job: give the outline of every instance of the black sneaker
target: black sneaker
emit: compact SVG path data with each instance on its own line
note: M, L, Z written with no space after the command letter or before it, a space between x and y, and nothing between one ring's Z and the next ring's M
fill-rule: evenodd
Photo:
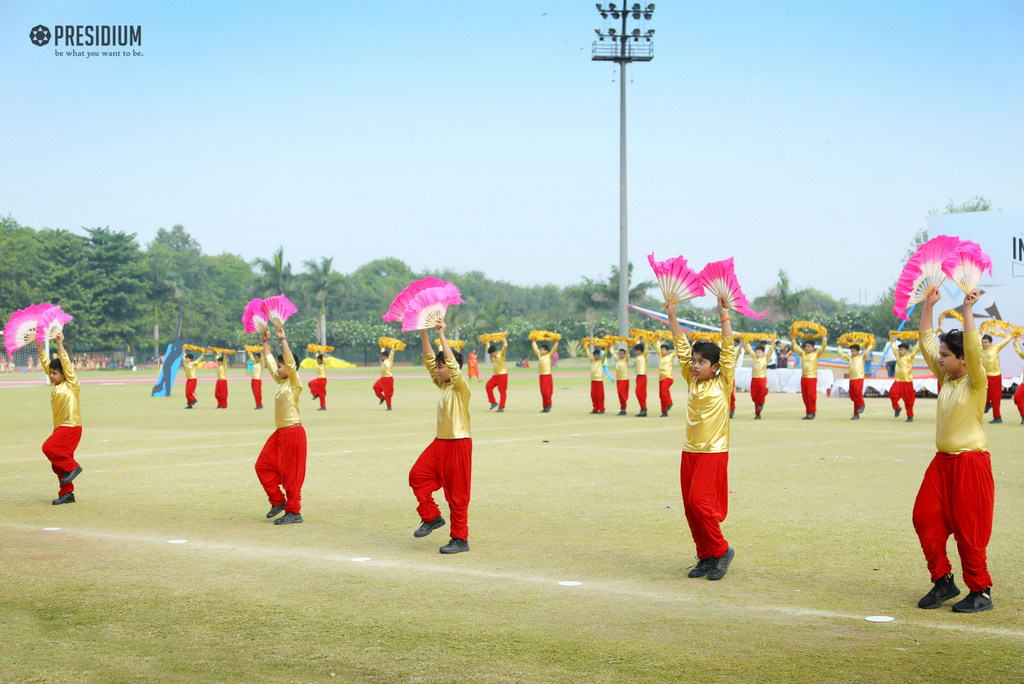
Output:
M76 500L73 492L68 492L68 493L58 496L59 497L51 501L52 505L58 505L70 503L75 503Z
M1021 420L1021 424L1024 425L1024 416L1022 416Z
M647 409L641 409L640 412L634 417L647 417Z
M729 416L731 420L734 417L735 409L730 409Z
M287 501L279 505L273 505L265 516L269 519L274 518L279 515L286 509Z
M386 411L392 411L392 407L390 406L389 405L386 409Z
M896 408L894 411L894 417L898 418L899 417L900 417L902 410L901 408Z
M302 523L303 520L300 514L296 513L286 512L282 517L275 520L274 525L280 525L296 523Z
M912 416L908 416L905 422L909 423L914 422L914 418Z
M760 420L761 418L761 414L757 413L759 414L755 414L754 419L756 420Z
M690 569L687 576L690 578L698 578L706 576L713 566L714 558L709 556L707 559L698 559L697 564Z
M735 554L734 550L730 547L722 557L711 557L712 564L707 575L708 579L714 581L722 579L726 574L733 558Z
M504 408L500 406L499 406L497 410L497 413L502 413L504 412Z
M986 611L994 608L991 598L991 586L980 592L971 591L966 598L953 605L952 611L960 613L970 613Z
M83 468L79 465L73 470L65 473L60 479L60 484L67 484L71 482L82 472Z
M763 411L764 405L762 404L756 404L755 407L756 412L759 413Z
M598 414L598 411L595 409L593 409L590 413L591 415Z
M548 413L551 411L551 407L549 405L548 407L544 407L541 412L544 413Z
M488 410L492 410L495 409L498 405L498 403L492 402L490 404L490 409Z
M988 413L991 409L992 405L990 404L989 404L985 406L984 413Z
M193 407L193 405L191 404L187 404L185 408L188 409L192 409Z
M1000 416L989 421L990 424L1000 424L1003 422Z
M856 410L857 415L859 415L864 412L866 408L866 404L862 405L858 408Z
M855 413L851 418L851 420L859 420L860 418L860 417L859 413Z
M659 417L668 417L668 412L666 411L664 412L662 412Z
M434 520L422 523L418 529L414 531L414 537L418 538L427 536L434 530L445 525L446 521L443 517L439 515Z
M468 540L463 539L451 538L448 544L440 547L439 552L443 554L451 554L469 551L470 549L468 542Z
M809 413L802 419L805 420L814 420L816 415L815 413Z
M385 400L385 398L380 398L379 401L379 405L380 405L384 404Z
M946 601L960 595L960 589L955 585L952 574L947 574L939 580L934 582L933 588L923 597L918 601L918 607L924 609L934 609L939 607Z
M625 408L621 408L617 415L622 416L627 415L627 412Z

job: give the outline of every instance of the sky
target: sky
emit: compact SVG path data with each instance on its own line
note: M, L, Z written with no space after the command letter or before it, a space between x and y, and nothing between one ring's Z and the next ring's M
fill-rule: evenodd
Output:
M2 0L0 21L0 214L37 229L105 226L135 234L144 247L160 228L181 224L211 254L230 252L252 261L281 247L296 272L306 260L333 257L334 269L345 274L376 258L395 256L420 272L453 268L525 285L606 277L619 258L619 67L590 59L596 29L610 26L589 2L264 2L62 2ZM685 256L693 266L733 256L739 281L751 300L773 286L784 269L795 288L814 287L853 303L872 303L897 279L907 248L931 211L981 195L1003 210L1024 210L1024 4L1020 0L786 1L689 2L662 0L643 29L655 28L653 61L627 66L628 213L629 247L635 277L652 279L646 256ZM123 56L87 55L112 48L32 44L28 33L39 25L141 25L142 43Z

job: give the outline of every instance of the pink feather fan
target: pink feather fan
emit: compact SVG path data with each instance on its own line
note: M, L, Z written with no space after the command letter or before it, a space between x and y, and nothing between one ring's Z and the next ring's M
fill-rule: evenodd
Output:
M63 325L71 321L72 317L61 310L60 305L52 307L41 313L38 320L35 339L40 342L55 338L56 334L62 331Z
M463 303L459 291L453 284L445 282L442 286L428 288L420 291L406 306L402 319L402 331L420 330L432 328L438 320L443 320L449 305Z
M752 310L748 301L741 289L734 272L733 258L731 257L725 260L708 263L700 273L701 282L707 292L716 296L724 296L727 307L745 316L753 318L764 318L769 312L757 313Z
M263 299L263 312L268 324L272 324L276 327L281 325L292 315L297 313L297 309L284 294Z
M419 293L429 288L441 287L449 283L434 277L428 277L420 280L411 282L407 287L400 292L391 305L388 311L383 317L383 321L403 321L404 314L412 302Z
M4 344L9 357L13 357L15 351L36 339L36 331L40 315L53 306L49 304L33 305L13 312L4 327Z
M894 293L894 303L893 312L899 319L908 320L907 310L916 303L923 301L931 289L942 284L947 279L942 267L943 262L960 244L959 238L941 235L922 244L908 261L900 275Z
M250 301L245 308L242 319L244 329L246 333L262 333L267 330L267 321L266 314L264 310L264 299L257 298Z
M941 265L942 270L958 287L963 293L968 294L978 287L983 274L987 270L992 276L992 260L981 248L977 243L962 240L959 244L943 261Z
M680 256L659 262L654 260L654 254L650 253L647 258L656 276L666 302L681 302L704 295L704 288L699 274L687 265L687 261L684 257Z

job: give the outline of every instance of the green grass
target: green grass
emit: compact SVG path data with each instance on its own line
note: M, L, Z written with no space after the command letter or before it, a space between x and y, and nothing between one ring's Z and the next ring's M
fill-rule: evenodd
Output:
M589 415L589 379L556 375L554 412L542 416L535 371L512 374L508 412L488 412L483 383L473 383L474 470L469 553L442 557L448 526L421 540L411 536L418 523L407 470L433 437L436 391L414 369L402 369L396 381L395 411L386 413L370 392L371 379L348 379L353 370L330 375L327 412L317 412L308 392L301 403L310 446L301 525L275 526L264 518L268 504L252 467L273 425L272 408L254 412L246 384L232 383L229 410L214 411L212 378L202 376L197 409L184 412L181 381L172 399L150 399L148 385L83 386L84 437L77 454L86 471L76 482L78 504L52 507L57 485L39 446L52 429L46 387L1 387L0 495L7 513L0 525L0 606L5 622L0 681L218 682L401 681L419 682L850 681L1020 681L1024 667L1024 590L1022 586L1024 495L1023 429L1005 402L1006 425L988 426L996 483L995 526L989 552L996 610L972 616L915 608L931 584L910 518L914 497L934 448L934 400L919 400L915 424L893 419L888 400L870 399L864 419L851 423L849 400L820 398L818 420L803 423L799 396L770 394L763 421L753 422L749 394L739 394L730 456L730 512L723 531L738 553L726 579L716 583L684 577L694 555L679 496L678 469L684 429L681 381L671 419L646 418ZM893 623L868 624L867 615L893 615ZM949 541L955 573L961 579L953 541Z

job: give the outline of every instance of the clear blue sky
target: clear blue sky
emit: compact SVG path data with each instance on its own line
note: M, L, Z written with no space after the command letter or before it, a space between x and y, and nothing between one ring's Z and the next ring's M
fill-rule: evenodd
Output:
M605 25L592 2L46 2L4 1L0 21L0 213L37 228L105 226L136 233L144 246L159 228L181 223L210 254L230 251L248 259L268 255L280 244L297 271L304 260L326 255L345 273L376 257L397 256L418 270L451 267L521 283L569 283L605 275L618 260L618 75L613 64L590 61L594 29ZM1020 0L861 2L685 2L657 1L653 61L630 66L628 89L630 248L637 275L650 277L645 255L688 257L694 265L734 255L740 281L751 298L764 293L784 268L796 287L813 286L849 300L874 299L898 276L904 251L929 211L982 194L1003 209L1024 209L1024 4ZM35 24L139 24L143 29L142 57L57 57L54 44L36 48L27 36Z

